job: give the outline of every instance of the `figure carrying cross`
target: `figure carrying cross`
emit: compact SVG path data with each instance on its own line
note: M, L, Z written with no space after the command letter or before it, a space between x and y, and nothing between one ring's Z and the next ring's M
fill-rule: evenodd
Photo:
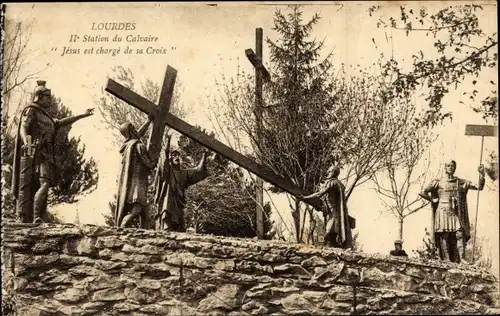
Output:
M152 113L154 117L153 124L153 130L149 139L148 145L148 149L150 156L153 161L157 161L159 154L164 131L164 125L167 125L182 134L199 143L209 149L235 163L266 181L295 196L300 198L303 194L301 189L291 181L277 174L269 167L258 163L246 156L236 151L200 130L168 112L175 80L176 71L172 67L168 66L163 87L161 92L159 105L157 106L152 102L121 85L110 78L105 89L109 93L140 110L148 115ZM319 210L322 206L321 199L314 198L306 201L306 202Z
M171 137L168 136L166 145L164 149L164 154L158 166L154 180L154 188L155 196L154 201L157 211L156 229L183 232L186 230L184 216L184 209L186 202L186 197L185 192L187 188L205 179L208 175L206 164L206 153L204 153L198 165L193 168L186 168L182 167L182 159L180 150L171 150ZM214 154L208 159L213 160Z
M165 124L166 114L170 108L177 72L176 70L169 66L167 69L159 99L158 107L146 102L142 102L141 97L110 79L107 84L106 91L123 99L123 95L135 100L131 103L137 108L148 115L149 120L137 131L133 125L129 122L123 123L120 129L121 134L125 137L125 142L120 151L123 155L122 166L118 188L117 203L115 213L115 225L118 227L127 227L134 218L140 215L142 228L146 227L146 192L150 170L154 168L158 161L161 148L161 142L165 129ZM146 147L140 140L146 131L150 123L154 123Z

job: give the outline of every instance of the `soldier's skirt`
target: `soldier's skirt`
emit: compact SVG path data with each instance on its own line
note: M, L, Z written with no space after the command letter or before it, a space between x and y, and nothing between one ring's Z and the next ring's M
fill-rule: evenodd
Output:
M442 203L438 205L435 215L435 232L457 232L460 228L460 224L459 219L455 211L451 208L451 204Z

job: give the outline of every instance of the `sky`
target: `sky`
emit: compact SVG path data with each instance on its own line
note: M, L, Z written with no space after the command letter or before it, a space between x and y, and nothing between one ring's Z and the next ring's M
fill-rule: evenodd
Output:
M273 4L227 3L210 6L204 4L140 3L83 3L27 4L7 4L6 15L8 19L36 23L28 48L30 52L25 71L41 71L36 79L47 80L47 85L75 115L97 106L97 101L104 93L104 86L113 66L121 65L131 69L138 82L148 78L161 83L168 64L178 70L177 79L182 85L181 104L191 110L184 119L189 123L212 130L206 103L216 92L214 83L224 77L235 77L238 67L245 72L253 71L243 52L248 48L255 48L255 27L263 27L265 38L276 39L277 35L272 29L274 10L285 10L286 6ZM323 17L313 30L313 37L325 40L325 52L334 51L334 65L343 64L366 67L376 61L380 53L391 54L392 48L396 58L408 61L418 48L428 52L433 42L420 33L407 38L403 32L392 32L376 28L376 18L370 18L366 10L376 2L325 3L304 6L304 19L310 18L316 12ZM107 128L97 110L95 115L74 124L70 135L80 137L86 148L86 156L96 159L99 170L99 184L96 190L81 197L77 204L57 206L50 211L69 222L74 221L77 209L81 223L103 224L103 214L108 212L108 203L115 193L121 158L116 144L115 133ZM465 124L484 124L482 118L468 107L460 104L462 92L471 87L464 85L444 98L444 110L453 110L454 119L435 131L439 136L432 148L429 175L437 176L444 159L454 159L458 162L457 176L472 180L476 179L480 152L480 139L464 135ZM349 211L357 220L360 244L365 252L389 253L397 236L397 220L386 212L378 196L370 185L357 187L349 201ZM498 198L493 190L487 189L480 194L478 225L480 236L487 239L497 270L499 243ZM404 246L409 254L421 245L425 227L430 226L430 210L426 208L408 218L405 225ZM273 215L274 219L284 218L287 228L293 228L286 195L273 195L272 199L275 206ZM69 42L74 33L82 40L86 36L113 37L118 34L123 37L123 42L99 43ZM496 30L496 7L488 6L481 17L480 23L486 32ZM135 29L119 31L93 30L102 23L135 23ZM152 47L168 50L163 54L123 54L128 45L131 49ZM481 93L490 88L484 84L492 80L497 83L496 68L483 74L478 83ZM399 15L399 4L382 3L382 12L386 17ZM157 43L124 42L127 35L159 38ZM450 3L442 2L411 3L414 8L424 5L432 11ZM470 219L475 220L476 196L473 191L469 196ZM485 142L485 151L498 150L497 138L487 138ZM120 48L120 53L114 56L95 53L101 48ZM81 50L79 54L62 54L65 46ZM269 63L269 48L264 44L264 62ZM425 104L421 96L414 100L421 109ZM93 47L95 54L85 54L85 49ZM36 85L34 80L26 84L30 90ZM487 186L499 186L489 181ZM392 35L393 41L386 40Z

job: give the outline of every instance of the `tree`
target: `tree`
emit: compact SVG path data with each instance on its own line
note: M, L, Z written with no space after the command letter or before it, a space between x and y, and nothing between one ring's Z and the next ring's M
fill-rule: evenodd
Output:
M428 157L423 161L424 155L428 150L435 138L430 129L425 125L419 125L415 120L415 107L412 102L406 106L403 110L406 114L407 121L402 125L406 127L405 136L402 142L401 150L397 151L389 151L383 159L385 167L382 171L372 177L376 191L388 211L398 219L399 226L398 239L403 240L403 230L404 220L410 216L429 204L421 199L418 194L422 189L422 184L424 185L430 180L428 168L431 162L431 155L428 151ZM421 172L418 172L419 163L426 162L426 165ZM398 159L394 159L393 155L398 155Z
M2 27L4 49L2 58L3 62L2 73L2 112L3 118L2 136L6 133L11 134L13 125L17 124L16 118L26 96L28 92L25 85L44 69L34 70L29 66L29 57L32 52L28 49L28 45L31 39L32 31L35 26L33 21L29 22L17 22L10 19L6 19ZM11 114L11 108L15 102L16 94L21 96L15 110ZM8 119L9 115L13 115L13 120ZM50 63L45 66L50 66Z
M451 113L442 113L442 102L445 95L465 82L471 82L474 87L472 91L464 92L473 103L480 95L476 85L479 77L485 74L488 68L496 70L497 62L497 55L496 48L498 44L496 30L483 30L484 25L478 15L483 10L482 6L474 4L445 6L434 13L424 7L415 10L408 6L400 6L400 17L391 17L387 20L378 19L377 26L405 32L407 37L418 33L424 33L428 38L432 36L434 51L425 53L421 50L415 52L412 56L411 70L405 71L401 62L396 60L392 56L386 63L384 69L397 74L392 84L392 90L395 97L407 93L411 93L423 87L429 91L426 100L428 104L428 111L426 115L426 122L432 125L446 118L451 117ZM496 82L490 81L489 94L480 102L480 106L472 106L475 111L483 114L484 119L496 120L498 116L498 107ZM370 16L374 15L381 7L374 6L369 9Z
M240 167L234 167L227 158L216 156L215 160L207 163L209 177L203 181L188 188L186 197L188 202L185 209L186 225L192 227L198 232L224 236L243 237L257 237L256 224L256 211L257 203L255 199L255 186L253 182L244 178L244 175ZM200 160L202 155L206 150L202 145L182 135L179 140L179 147L184 154L184 158L187 167L192 167ZM264 233L268 232L271 227L270 217L271 209L268 202L264 206ZM209 136L214 137L213 131Z
M486 174L489 176L492 181L496 181L498 178L499 169L498 165L498 154L493 151L488 153L485 169Z
M278 174L292 181L306 193L314 191L330 165L338 162L343 168L342 180L346 187L346 199L350 198L355 188L367 182L378 172L386 168L388 156L392 165L397 166L403 162L401 151L413 136L406 125L412 121L408 116L410 96L394 99L388 86L389 78L379 71L382 65L374 63L375 67L364 69L342 65L335 70L329 53L325 58L320 58L323 42L309 40L313 26L321 19L316 13L309 22L303 22L300 6L290 6L290 14L284 15L278 10L275 14L274 29L280 37L276 42L268 40L272 63L270 69L272 81L265 86L265 104L262 110L262 123L258 128L253 114L254 108L252 77L241 71L228 82L219 85L219 95L214 101L215 118L220 134L233 140L233 146L250 142L254 156ZM310 206L304 207L297 198L290 198L290 206L294 220L296 240L302 242L304 234L304 225ZM282 193L277 188L270 188L275 192ZM314 216L310 216L310 221L314 221ZM260 137L256 137L258 129Z
M476 236L476 233L476 227L471 223L471 235L472 237L467 244L466 249L466 261L477 266L487 269L492 269L492 259L491 250L487 250L485 246L486 238ZM473 239L475 235L476 237L475 244Z
M50 203L60 203L64 202L71 203L76 202L75 197L80 193L95 189L98 182L98 171L96 162L93 158L85 159L85 144L80 144L81 140L80 137L69 137L70 126L61 129L56 136L55 143L55 150L56 154L55 159L56 165L58 166L57 173L59 177L57 184L53 189L53 197ZM73 114L58 98L53 97L52 106L56 118L61 118L74 115Z
M279 10L275 12L273 29L281 36L276 42L267 39L271 54L271 73L272 81L264 86L264 104L261 123L258 127L254 115L253 90L252 77L242 72L228 84L219 84L219 98L215 99L216 107L224 103L227 111L216 117L221 134L227 135L237 143L251 142L252 154L262 163L270 167L276 173L292 181L306 192L311 192L319 182L321 176L334 159L335 147L335 140L339 140L335 130L328 129L330 116L326 115L334 103L332 86L326 82L332 66L330 60L331 54L320 60L320 54L324 42L308 41L312 28L321 19L317 14L308 22L303 22L300 6L292 6L289 14L285 15ZM292 197L290 204L295 225L296 240L301 243L304 232L300 217L302 206L298 199ZM283 192L273 186L272 192ZM304 216L309 212L304 209Z
M54 147L57 181L56 185L51 188L48 199L48 206L65 202L68 203L73 203L77 201L77 196L84 192L90 192L95 189L98 181L98 171L96 163L92 158L88 159L84 158L85 152L85 146L81 146L80 142L80 138L69 137L70 125L59 130L55 138L55 149ZM4 129L3 140L3 146L2 150L3 154L2 168L12 171L5 175L5 182L9 188L12 178L12 172L14 145L14 135L7 133ZM52 96L49 113L56 118L60 118L71 116L72 112L66 107L65 107L60 99ZM14 200L10 194L5 193L3 209L4 213L11 213L13 217L14 207ZM54 218L49 213L49 217ZM58 221L56 218L52 221Z

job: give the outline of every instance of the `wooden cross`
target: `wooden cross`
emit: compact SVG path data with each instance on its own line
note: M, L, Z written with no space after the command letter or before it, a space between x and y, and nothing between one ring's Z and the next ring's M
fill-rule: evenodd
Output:
M465 136L481 136L482 141L481 142L480 160L479 165L481 165L482 161L484 141L484 137L497 137L497 126L487 125L466 125L465 132ZM476 213L474 230L473 245L472 262L474 262L475 250L476 237L477 231L477 220L478 216L479 198L480 192L478 189L477 194Z
M154 162L159 158L166 123L167 115L170 109L177 72L174 68L167 66L167 67L159 99L158 106L150 102L144 102L145 99L139 96L130 90L109 78L105 89L107 92L125 101L146 114L153 114L154 117L152 129L147 144L148 151ZM130 102L125 100L129 100L131 99L135 100Z
M246 49L245 54L254 67L255 69L255 108L254 112L256 119L257 130L256 131L257 140L260 141L262 118L262 108L263 102L262 97L263 91L263 79L268 82L270 79L270 75L262 62L263 56L263 32L262 28L256 28L256 53L251 49ZM256 178L256 196L257 208L256 210L257 234L259 238L263 238L264 234L263 207L263 180L259 177Z
M299 198L303 196L302 190L291 181L280 176L275 173L269 167L260 164L236 151L179 118L164 110L160 112L163 116L155 115L155 123L162 122L182 134L199 143L209 149L225 157L229 160L286 192ZM152 102L114 81L109 79L105 90L109 93L147 114L158 111L157 106ZM317 209L321 208L322 204L320 198L304 201ZM165 78L171 78L165 81L172 82L172 91L174 79L172 79L174 69L168 66ZM166 96L162 95L159 100L171 100L171 96ZM162 94L168 93L169 89L162 89ZM151 140L161 143L161 138ZM171 73L169 77L169 68ZM165 127L156 127L160 129Z

